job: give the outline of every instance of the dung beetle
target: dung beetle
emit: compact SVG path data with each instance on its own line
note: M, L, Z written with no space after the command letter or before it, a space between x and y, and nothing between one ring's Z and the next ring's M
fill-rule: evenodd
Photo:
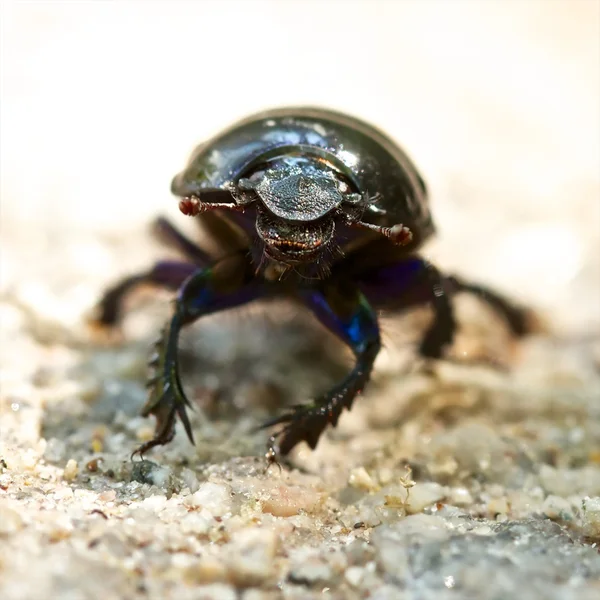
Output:
M265 423L264 427L283 425L268 441L267 459L272 462L304 440L313 450L327 425L335 426L344 408L349 409L368 381L381 344L377 313L382 309L398 312L428 302L435 313L419 347L421 356L438 358L453 340L456 324L450 297L463 290L479 295L504 317L515 336L528 333L528 312L488 289L442 273L416 252L434 232L425 183L408 157L389 137L365 122L332 110L306 107L277 109L253 115L197 147L185 169L173 179L172 191L180 200L180 212L197 218L220 250L215 256L189 240L164 219L157 219L156 229L162 239L179 250L186 260L181 262L161 261L145 272L124 279L106 292L99 304L98 323L111 326L118 322L126 294L141 283L151 283L177 292L173 314L163 330L150 361L149 397L142 414L156 416L155 438L139 447L139 454L173 439L178 415L192 444L193 436L186 409L190 404L182 389L178 368L178 339L181 328L203 316L266 297L289 298L306 307L353 351L356 363L347 376L328 392Z

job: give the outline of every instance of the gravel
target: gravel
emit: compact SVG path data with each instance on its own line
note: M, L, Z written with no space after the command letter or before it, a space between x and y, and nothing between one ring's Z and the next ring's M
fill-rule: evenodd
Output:
M227 95L173 93L173 81L190 81L201 70L218 87L211 64L182 62L188 71L175 75L182 51L197 57L197 22L215 23L202 2L172 11L134 3L94 3L77 15L59 3L14 3L7 44L24 60L3 58L8 83L3 94L2 235L0 253L0 597L4 600L178 598L199 600L353 599L390 600L498 599L591 600L600 597L600 286L598 275L598 136L593 135L599 88L589 92L582 82L598 82L598 59L589 59L599 23L580 2L556 3L546 12L494 2L488 15L453 8L441 21L420 3L388 3L389 19L356 2L388 32L362 41L379 56L410 56L410 75L390 77L401 65L386 66L379 87L356 85L357 103L343 64L340 106L356 112L375 111L373 96L389 96L394 102L376 118L416 152L431 184L441 236L426 252L440 265L491 283L536 308L545 328L519 344L480 302L464 295L456 298L460 332L445 361L417 360L414 350L431 314L425 309L383 322L385 347L377 361L373 382L335 429L326 431L314 453L302 444L282 466L266 469L263 457L267 434L254 428L284 406L306 401L343 376L349 357L310 317L285 304L262 303L200 322L184 333L180 351L196 446L190 445L179 425L173 443L132 460L131 451L152 436L154 421L141 417L148 350L170 309L169 294L138 294L120 331L101 338L85 325L95 300L107 284L166 253L148 235L148 222L168 200L143 188L157 173L162 184L181 161L161 153L164 147L182 151L197 139L170 139L173 130L191 135L191 122L209 125L250 111L247 90ZM101 112L113 105L82 71L58 102L53 95L57 65L80 53L91 60L93 76L124 71L109 92L127 104L133 65L146 64L161 84L142 85L134 110L119 109L108 148L86 112L85 147L75 142L83 121L64 112L81 105ZM271 8L245 15L244 22L257 25L266 13L305 35L307 15L280 13ZM175 32L159 55L130 54L131 32L140 27L139 43ZM457 55L458 39L465 36L480 47L486 62L475 65L474 52ZM429 55L420 32L432 26L445 52ZM215 47L223 48L222 27L201 26ZM288 80L281 70L281 88L296 91L303 69ZM265 104L272 101L273 86L253 86ZM111 68L96 69L96 41ZM225 89L234 93L239 82L228 67ZM378 74L379 59L355 67ZM397 33L394 15L409 24L404 34ZM163 54L169 57L169 77L160 74ZM540 90L529 87L533 72L542 79ZM197 117L200 98L211 118ZM255 67L245 83L265 76ZM157 128L147 140L149 115ZM319 88L333 93L319 72ZM59 113L47 119L46 103ZM395 50L377 45L389 39ZM473 72L459 70L466 59ZM451 43L442 36L458 30Z

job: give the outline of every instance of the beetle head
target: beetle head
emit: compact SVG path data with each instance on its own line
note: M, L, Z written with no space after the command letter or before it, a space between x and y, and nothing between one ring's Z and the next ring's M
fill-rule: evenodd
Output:
M225 209L243 211L252 206L256 213L255 231L263 245L265 256L274 261L290 266L294 265L321 264L321 259L336 251L335 234L337 224L371 230L390 238L394 243L405 244L412 238L411 232L400 224L392 227L379 226L361 221L365 208L374 202L374 198L356 192L344 176L323 161L298 157L286 157L258 169L221 190L206 191L199 196L184 197L180 202L180 211L193 216L210 209Z
M239 201L248 203L258 199L256 229L258 235L265 245L265 254L269 257L288 264L295 264L315 261L330 245L334 237L335 227L334 218L340 206L350 195L348 185L335 176L331 170L317 163L278 163L265 170L255 172L248 178L241 179L237 184L240 191ZM356 200L361 197L357 194L353 194Z

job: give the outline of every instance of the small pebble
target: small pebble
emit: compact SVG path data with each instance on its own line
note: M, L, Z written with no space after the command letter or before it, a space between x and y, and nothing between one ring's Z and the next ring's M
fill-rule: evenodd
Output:
M291 582L311 586L317 584L327 584L332 578L332 570L330 566L321 559L313 557L307 560L303 560L291 568L288 578Z
M69 459L64 469L63 476L64 479L69 482L74 480L77 477L79 470L77 461L73 459Z
M499 515L504 515L508 514L509 510L509 506L506 497L501 497L499 498L492 498L488 503L487 507L488 511L493 518L495 518Z
M8 536L21 530L24 526L23 521L19 513L9 507L0 505L0 536Z
M351 470L348 481L350 486L367 492L372 492L377 490L378 486L363 466Z
M218 484L210 482L204 482L199 486L197 491L185 498L184 503L187 507L198 509L204 509L214 516L222 516L232 511L233 508L232 503L231 491L229 487L222 484Z
M465 488L458 487L460 488L452 488L450 492L449 500L451 504L458 506L468 506L473 503L473 499L469 491Z
M583 517L583 528L587 535L596 539L600 538L600 497L587 497L582 501Z
M191 566L186 571L186 579L191 583L209 583L224 582L227 577L227 568L223 561L211 556L207 556L193 562Z
M406 512L409 514L415 514L423 511L423 509L443 499L447 493L444 487L434 482L427 482L418 484L411 488L406 497Z
M248 528L235 532L231 538L231 542L225 550L225 559L228 569L228 578L235 585L241 587L247 587L259 585L268 580L274 575L275 571L274 561L278 545L278 537L274 531L265 529L252 529Z
M352 566L354 567L350 567L345 571L344 576L346 580L351 586L355 587L359 586L364 577L364 568L356 566Z
M573 519L573 510L570 502L564 498L558 496L550 495L544 500L542 507L542 512L549 518L555 520L569 521Z
M262 499L262 510L275 516L284 517L288 517L296 515L302 511L312 514L321 502L323 498L322 494L310 489L297 486L277 486L270 490L267 496Z
M237 600L238 596L236 590L232 587L225 584L216 583L210 585L202 586L195 588L193 596L194 600Z

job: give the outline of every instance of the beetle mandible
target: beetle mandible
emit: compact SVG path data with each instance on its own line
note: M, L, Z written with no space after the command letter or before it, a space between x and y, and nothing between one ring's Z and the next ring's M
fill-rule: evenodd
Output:
M381 344L377 313L384 308L398 313L419 304L430 303L435 314L418 349L423 357L439 358L457 329L450 296L463 290L479 295L504 317L515 336L527 334L529 312L488 289L442 273L416 252L434 232L426 186L411 160L391 139L369 124L339 112L309 107L270 110L247 118L196 148L186 168L173 179L172 191L180 200L179 208L183 213L197 218L222 251L215 257L177 231L166 219L158 219L155 226L162 239L178 249L186 261L160 261L147 271L124 279L106 292L99 304L98 323L110 326L118 323L126 294L143 282L177 291L173 313L162 333L150 361L152 372L143 416L154 415L157 421L154 438L136 450L140 453L169 442L174 437L176 417L180 419L192 444L194 435L185 409L190 405L180 382L177 355L180 329L201 317L265 297L288 297L304 305L354 352L355 364L345 379L319 398L267 422L264 427L283 425L268 441L267 459L273 461L304 440L313 450L327 425L335 426L343 410L348 409L368 381Z

